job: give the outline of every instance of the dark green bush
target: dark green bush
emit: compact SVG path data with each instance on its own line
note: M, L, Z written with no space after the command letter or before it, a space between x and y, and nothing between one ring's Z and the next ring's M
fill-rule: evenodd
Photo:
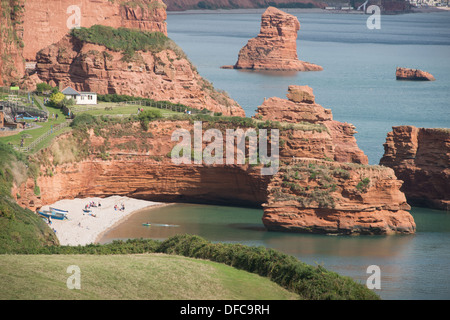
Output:
M139 121L143 130L146 131L148 130L148 123L156 119L162 118L162 114L159 110L153 109L149 109L151 110L146 110L140 113L139 112L138 119Z
M85 113L83 113L81 114L76 116L72 122L71 125L72 128L80 128L82 127L95 125L97 123L97 119L93 115Z
M320 300L327 299L380 299L377 295L367 288L351 279L326 270L322 266L314 267L297 260L295 257L284 254L272 249L267 249L263 247L250 247L239 244L229 244L219 243L213 244L198 236L192 235L177 235L161 243L157 251L169 254L176 254L191 257L205 259L222 263L267 277L278 284L298 294L305 299L316 299Z

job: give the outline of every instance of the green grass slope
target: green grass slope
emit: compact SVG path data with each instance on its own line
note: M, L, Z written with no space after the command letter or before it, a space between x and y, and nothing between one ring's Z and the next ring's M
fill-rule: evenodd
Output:
M14 182L17 185L26 180L30 175L37 174L32 170L33 166L28 161L23 154L17 152L9 145L0 142L0 253L11 252L18 250L26 251L29 250L35 250L44 246L58 244L58 241L52 230L48 227L42 219L32 212L19 206L11 196L11 189Z
M159 254L136 254L128 255L0 255L0 299L56 300L69 299L92 300L96 299L109 300L138 300L142 299L153 300L197 300L214 299L221 300L225 299L250 300L275 300L298 299L298 295L283 288L263 277L218 263L178 256ZM80 289L68 289L67 280L73 273L67 273L67 268L72 265L77 265L80 269Z

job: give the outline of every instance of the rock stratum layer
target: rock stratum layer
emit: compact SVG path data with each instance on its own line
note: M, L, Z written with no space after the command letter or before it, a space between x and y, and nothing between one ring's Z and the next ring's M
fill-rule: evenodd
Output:
M278 121L292 123L299 123L303 122L322 125L327 128L330 137L333 143L333 156L330 158L339 162L346 162L368 164L368 158L358 146L354 134L356 134L355 127L351 124L339 122L334 120L330 109L326 109L315 102L315 97L313 93L313 89L308 86L295 86L293 85L288 88L287 100L276 97L267 99L258 107L255 116L256 119Z
M406 196L410 204L444 210L450 211L450 129L417 128L413 126L398 126L388 133L386 141L384 145L385 151L384 155L380 161L380 164L390 167L395 171L397 177L404 181L402 189Z
M301 27L297 17L293 16L273 7L269 7L263 14L261 18L261 28L258 36L248 41L247 45L240 50L237 63L233 66L223 66L223 68L266 70L299 71L320 71L324 69L320 66L299 60L297 53L297 33Z
M105 118L102 123L91 124L89 129L78 129L57 139L52 146L35 155L34 161L38 163L42 175L14 188L12 192L20 205L33 209L66 198L120 195L156 201L172 201L249 206L264 206L263 224L270 230L301 232L349 234L372 234L413 233L415 229L414 221L407 211L409 207L400 188L403 181L397 180L392 169L384 167L334 161L336 150L333 137L323 124L307 123L292 123L232 118L202 121L203 135L209 129L217 129L224 134L223 153L228 151L225 137L230 129L255 130L266 128L279 129L279 171L272 175L262 174L263 165L246 163L220 164L193 163L192 153L188 151L191 161L185 164L175 165L170 158L171 152L176 144L171 138L173 131L183 129L195 136L195 123L191 116L191 120L159 120L151 122L147 131L143 131L139 123L109 123ZM35 195L36 184L41 192L39 196ZM203 140L203 150L211 145Z
M158 31L167 35L166 14L165 5L162 0L146 0L124 1L118 0L114 1L106 0L49 0L45 1L31 0L26 0L25 3L24 29L23 40L25 44L24 49L24 59L34 61L36 53L40 50L48 46L61 40L70 31L70 27L75 25L79 21L81 27L90 27L98 24L117 28L122 27L139 29L143 31ZM77 20L76 15L80 13L80 20Z
M93 92L100 94L114 94L137 96L159 100L165 100L175 103L180 103L198 109L206 109L227 115L238 116L245 116L243 109L224 92L216 91L211 83L201 77L182 51L168 38L166 48L156 52L146 51L135 51L132 57L128 57L121 52L111 50L104 46L82 41L71 35L66 35L62 40L39 51L37 55L36 73L38 78L37 82L44 82L64 88L70 86L77 90Z
M139 29L145 31L158 31L167 35L166 16L165 4L160 0L115 1L103 0L50 0L46 1L32 0L10 0L1 2L0 7L2 18L0 37L0 46L2 54L0 58L0 83L18 83L25 74L25 61L35 62L37 51L59 41L75 26L89 27L96 24L110 26L115 28L122 27Z
M398 80L402 80L423 81L435 81L435 79L433 75L425 71L420 70L418 69L402 68L398 67L396 70L396 79Z
M25 0L17 1L0 1L0 15L1 19L0 28L0 86L7 85L13 83L17 83L25 73L25 65L23 61L23 48L24 44L22 40L24 29L23 30L24 16L24 8Z

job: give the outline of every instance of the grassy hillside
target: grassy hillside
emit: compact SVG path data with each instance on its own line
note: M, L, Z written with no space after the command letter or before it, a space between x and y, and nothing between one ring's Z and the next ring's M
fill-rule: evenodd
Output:
M29 177L37 174L34 166L30 164L23 154L17 152L9 145L0 142L0 253L11 252L17 250L34 250L43 246L58 244L58 240L50 228L46 225L44 221L28 209L24 209L19 206L11 196L11 188L14 182L17 185L23 182Z
M0 255L0 287L0 299L81 299L85 300L98 299L108 300L113 299L147 299L154 300L169 299L173 300L188 299L222 299L257 300L274 299L278 300L293 299L299 299L297 295L282 288L268 279L263 277L218 263L177 256L158 254L136 254L129 255ZM77 265L80 269L80 290L68 290L66 283L67 279L71 274L66 272L69 265Z
M377 295L362 284L357 283L352 279L327 270L320 266L314 267L300 261L294 257L275 250L262 247L251 247L239 244L213 243L195 235L183 235L179 234L161 242L149 239L133 239L126 241L115 241L106 245L93 244L85 246L48 246L32 251L33 254L46 255L73 255L73 261L83 260L80 255L94 255L99 258L106 255L143 254L155 253L188 257L216 262L266 278L291 292L299 295L300 299L311 300L375 300L380 299ZM17 254L31 252L29 251L16 251ZM30 254L30 261L34 260L34 256ZM131 268L130 273L135 269ZM182 272L178 275L182 277Z

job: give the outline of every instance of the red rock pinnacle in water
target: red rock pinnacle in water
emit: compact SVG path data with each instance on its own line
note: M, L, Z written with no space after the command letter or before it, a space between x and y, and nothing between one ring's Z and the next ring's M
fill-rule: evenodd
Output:
M222 68L268 70L299 71L319 71L324 69L321 66L298 60L296 39L297 41L297 33L300 28L300 24L297 17L293 16L273 7L269 7L262 15L260 32L258 36L248 41L247 45L240 50L237 63L233 66L223 66Z

